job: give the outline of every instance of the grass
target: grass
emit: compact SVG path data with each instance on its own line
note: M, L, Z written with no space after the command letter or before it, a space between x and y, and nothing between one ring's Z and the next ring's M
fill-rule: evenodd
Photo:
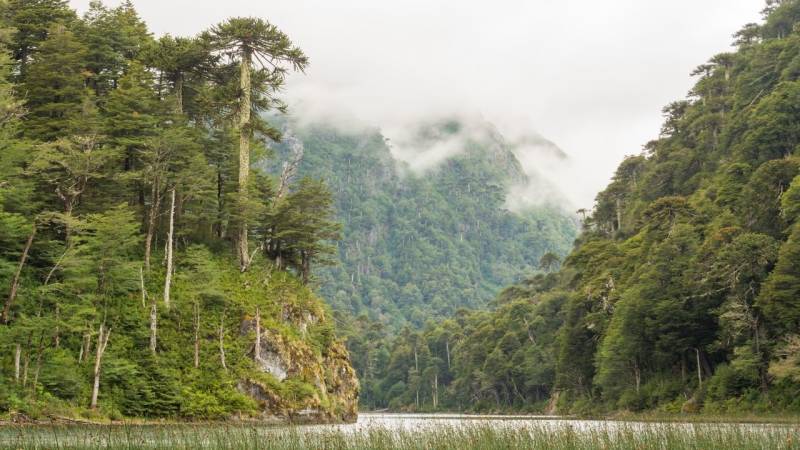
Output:
M800 427L775 425L624 424L577 422L561 422L557 425L543 423L515 424L503 421L499 425L469 424L459 426L437 425L392 429L381 427L337 426L303 427L275 427L236 425L205 425L34 426L0 426L0 448L23 449L266 449L292 450L297 449L453 449L544 449L548 450L589 449L800 449Z

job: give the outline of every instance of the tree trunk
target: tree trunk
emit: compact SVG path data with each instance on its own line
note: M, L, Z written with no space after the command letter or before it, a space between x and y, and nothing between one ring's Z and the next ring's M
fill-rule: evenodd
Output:
M155 355L157 348L157 303L154 299L151 304L150 317L150 349L152 354Z
M435 410L438 406L438 374L434 374L433 393L433 406Z
M34 377L32 387L33 392L35 397L36 393L36 389L38 384L38 380L41 368L42 360L44 349L44 335L40 335L40 339L37 351L36 366L34 372Z
M54 335L54 346L56 349L60 349L60 306L57 302L55 306L56 325Z
M239 155L239 211L241 215L238 242L238 250L241 270L246 271L249 265L248 226L245 217L245 210L248 200L249 160L251 125L250 127L251 104L251 91L250 68L252 55L245 50L240 65L240 83L241 95L239 132L240 136Z
M91 399L90 408L96 410L99 391L102 359L110 336L110 330L106 331L104 324L100 324L96 353L93 375L94 373L94 379Z
M176 114L183 114L183 86L184 82L183 78L183 74L179 74L176 79L174 89L175 89L176 103Z
M194 307L194 367L199 369L199 352L200 344L199 337L200 325L199 308L199 304L195 300Z
M151 187L150 206L145 243L145 268L149 273L153 238L155 233L156 223L156 219L160 205L161 196L159 194L159 182L158 178L155 178Z
M219 333L219 347L221 364L223 368L227 371L226 358L225 360L224 337L224 326L223 317L220 318Z
M449 340L446 340L446 352L448 368L448 372L451 368L451 362L450 351Z
M224 210L223 197L223 187L222 170L220 167L217 172L217 199L218 203L217 208L217 238L222 239L224 235L223 224L223 214Z
M170 307L170 290L173 271L173 241L174 225L175 203L176 190L174 186L171 191L171 201L169 225L166 250L166 272L165 276L164 299L165 306L168 310Z
M25 358L23 363L22 374L22 385L27 387L28 370L30 359L31 336L31 332L29 332L27 338L25 349Z
M12 279L9 294L6 300L2 314L2 321L5 325L9 323L10 310L17 294L21 272L25 264L36 233L36 225L34 224L32 231L27 240L16 271Z
M261 358L261 344L260 321L260 308L256 306L255 327L255 341L254 360L258 362Z
M81 363L85 360L88 360L89 355L91 351L91 338L88 332L84 334L80 352L78 361Z
M14 364L15 370L15 382L19 384L20 378L20 372L21 350L21 345L16 343L15 350Z
M147 295L144 282L143 273L143 269L144 268L140 267L140 286L142 302L142 307L146 309L146 301Z
M702 383L703 383L701 363L700 354L700 350L697 348L695 348L696 354L697 373L698 377L698 387L702 389Z

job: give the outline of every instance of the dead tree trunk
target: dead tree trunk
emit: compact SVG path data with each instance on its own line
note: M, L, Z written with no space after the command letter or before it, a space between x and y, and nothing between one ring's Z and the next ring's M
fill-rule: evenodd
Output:
M222 317L220 318L219 333L219 347L221 364L223 368L227 371L226 358L225 360L224 337L224 318Z
M20 373L21 351L21 345L17 343L16 345L15 352L14 364L15 370L15 382L19 384L20 378Z
M157 177L153 182L151 189L150 202L150 206L145 243L145 253L144 257L145 261L145 268L149 273L153 238L155 233L156 223L156 219L160 206L161 197L159 193L159 182Z
M166 257L166 272L165 276L164 299L165 306L168 310L170 307L170 291L173 268L173 239L174 227L175 201L176 191L174 186L171 191L171 201L169 225L167 238Z
M11 307L16 297L19 286L19 280L26 261L36 233L36 225L34 225L32 231L27 240L16 271L12 279L9 294L6 300L2 314L2 321L5 325L9 322L9 318Z
M110 335L110 330L106 330L105 325L101 323L99 330L94 368L93 375L94 373L94 379L91 399L90 408L96 410L99 391L102 359L107 346Z
M261 358L261 344L260 321L260 308L256 306L255 327L255 341L254 360L258 362Z
M22 385L27 387L28 370L30 359L31 336L31 332L29 332L27 338L25 348L25 356L22 369Z
M433 405L434 409L438 409L438 374L434 374L433 389Z
M88 356L91 351L91 338L89 332L84 333L81 346L78 360L79 364L83 364L84 360L88 360Z
M147 295L144 282L143 271L142 267L140 267L140 286L142 301L142 307L146 309L146 301Z

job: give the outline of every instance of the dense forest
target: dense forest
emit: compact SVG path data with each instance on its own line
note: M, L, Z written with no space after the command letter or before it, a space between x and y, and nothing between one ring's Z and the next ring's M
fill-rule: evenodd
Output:
M483 308L502 288L538 271L539 259L548 252L563 256L570 250L578 231L574 214L566 212L554 197L510 211L507 202L515 186L544 186L548 183L537 174L526 174L515 154L524 151L538 151L565 161L567 157L556 146L540 138L539 149L530 145L533 137L524 140L528 147L504 138L491 124L480 120L450 118L422 123L410 131L409 145L423 160L426 150L449 145L454 153L426 170L414 170L392 154L393 143L375 128L350 126L351 130L322 121L307 123L295 120L284 125L286 140L276 147L279 157L269 160L271 173L282 173L284 161L297 161L297 175L323 180L330 187L337 220L344 225L336 254L330 256L338 263L316 271L318 289L344 321L362 315L388 326L394 333L406 325L420 329L428 320L450 317L461 307Z
M398 409L553 410L564 412L659 409L667 412L800 411L800 237L800 41L800 1L769 1L761 24L748 24L734 35L736 51L716 55L691 74L698 79L688 98L667 105L661 135L621 163L609 186L597 196L595 208L585 218L577 245L558 271L538 275L499 294L491 311L462 311L445 321L430 322L423 330L408 329L396 337L388 336L380 325L368 320L357 322L353 334L364 337L352 344L362 382L365 407Z
M230 18L193 37L153 36L128 0L113 8L95 0L81 17L63 0L0 0L0 371L0 414L22 419L47 417L220 419L238 417L354 420L357 408L402 410L543 411L570 413L657 410L665 412L800 412L800 43L800 0L768 0L761 23L748 24L735 34L733 51L716 55L691 74L697 81L687 98L667 105L660 135L623 161L591 211L578 210L580 235L573 217L551 202L512 208L509 201L515 186L541 186L544 197L551 193L545 182L525 173L515 154L518 149L489 124L450 118L420 124L405 144L421 149L457 141L459 149L424 171L396 157L394 144L378 129L349 130L292 116L281 99L288 75L307 70L310 59L280 29L260 18Z
M194 37L152 36L129 1L111 9L96 0L81 18L62 0L4 0L0 6L0 274L3 295L0 334L0 410L31 418L47 416L224 418L234 416L307 416L323 420L354 419L359 386L342 342L334 334L332 312L308 287L312 269L334 252L341 228L334 220L332 195L320 181L296 177L290 170L275 177L256 167L271 156L270 143L282 141L280 131L264 118L266 112L281 113L287 110L279 95L290 72L304 72L310 60L281 30L259 18L231 18Z

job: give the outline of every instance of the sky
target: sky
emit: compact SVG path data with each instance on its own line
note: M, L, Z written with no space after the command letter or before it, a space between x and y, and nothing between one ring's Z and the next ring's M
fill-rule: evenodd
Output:
M642 145L657 136L662 121L661 108L685 96L693 83L689 73L716 53L730 50L731 36L746 23L758 21L765 0L266 0L133 0L138 11L155 34L193 35L230 16L257 16L265 18L287 33L312 60L306 74L291 76L285 95L298 113L351 119L382 128L389 138L419 121L456 114L480 115L510 138L536 132L559 145L570 157L570 165L558 171L536 166L536 158L523 157L530 169L548 175L575 207L591 207L594 197L606 184L624 156L640 153ZM83 13L90 0L71 0L72 6ZM120 1L106 0L106 4L114 6Z

